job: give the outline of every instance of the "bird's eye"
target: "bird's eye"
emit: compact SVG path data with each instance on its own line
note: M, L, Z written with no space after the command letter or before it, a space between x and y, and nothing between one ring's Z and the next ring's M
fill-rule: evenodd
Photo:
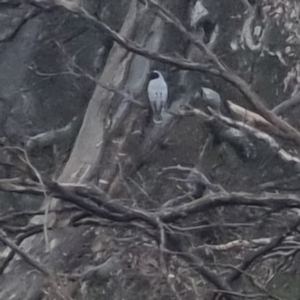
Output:
M156 79L159 78L159 74L156 72L154 71L150 73L150 80Z

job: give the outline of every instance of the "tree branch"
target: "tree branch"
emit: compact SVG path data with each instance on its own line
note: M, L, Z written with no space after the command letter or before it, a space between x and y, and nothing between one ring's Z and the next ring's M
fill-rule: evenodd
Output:
M298 105L300 104L300 92L297 93L297 94L281 103L273 108L272 111L274 113L277 115L283 115L288 111L292 109Z
M258 250L252 253L244 259L244 260L232 273L228 278L226 282L231 283L239 278L242 274L240 270L244 271L245 270L258 258L266 254L282 243L287 236L289 234L293 231L299 226L300 222L300 218L298 218L285 232L277 237L273 238L271 242L265 246Z
M35 234L43 232L43 226L36 226L31 230L18 236L17 236L15 244L19 246L25 239ZM2 274L12 259L13 259L16 252L13 250L11 250L5 259L0 267L0 274Z
M0 241L4 244L11 248L14 251L21 257L30 265L36 269L40 272L45 276L50 277L51 275L50 271L44 266L39 263L28 254L23 251L14 243L5 237L1 231L0 232Z

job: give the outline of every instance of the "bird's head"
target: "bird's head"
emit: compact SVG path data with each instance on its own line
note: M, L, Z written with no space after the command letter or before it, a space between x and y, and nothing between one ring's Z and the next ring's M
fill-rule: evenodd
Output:
M161 78L162 76L162 75L159 71L153 70L155 71L151 71L149 74L149 80L158 79L156 78Z
M209 88L202 87L201 86L200 91L201 98L205 99L209 98L208 99L214 98L214 97L217 93L213 90Z

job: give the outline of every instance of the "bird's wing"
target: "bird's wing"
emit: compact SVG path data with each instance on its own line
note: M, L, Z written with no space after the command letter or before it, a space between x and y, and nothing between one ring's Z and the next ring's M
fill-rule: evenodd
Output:
M168 97L168 88L166 82L164 80L160 80L162 81L158 82L157 87L156 87L159 92L158 97L158 102L160 112L164 107L165 109Z
M158 99L159 92L153 83L154 82L150 82L148 86L148 97L152 108L154 112L157 112L158 109L157 104L159 97Z
M164 84L162 86L161 96L162 106L165 107L166 107L166 105L168 98L168 88L166 83L164 81Z

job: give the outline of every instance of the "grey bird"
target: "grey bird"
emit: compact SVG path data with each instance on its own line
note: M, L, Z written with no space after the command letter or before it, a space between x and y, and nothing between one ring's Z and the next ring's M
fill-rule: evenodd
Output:
M215 110L219 112L221 112L221 107L222 103L220 95L218 93L211 89L203 87L201 87L200 94L201 97L205 104Z
M168 97L168 88L167 84L164 79L163 75L158 71L155 70L150 73L150 78L147 91L148 91L148 96L149 100L153 113L153 121L156 123L161 123L162 121L162 116L161 116L163 109L165 109Z

